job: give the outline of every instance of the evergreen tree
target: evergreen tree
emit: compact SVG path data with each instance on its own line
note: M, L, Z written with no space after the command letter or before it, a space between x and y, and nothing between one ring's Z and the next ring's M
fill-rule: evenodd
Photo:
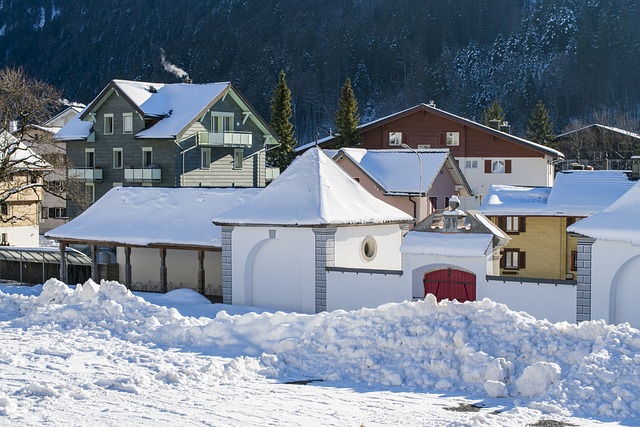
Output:
M549 113L545 106L543 101L539 100L532 112L529 118L525 136L528 140L544 145L550 145L555 139L553 127Z
M352 88L350 79L347 78L341 90L341 96L339 102L339 107L336 113L335 119L338 131L334 148L347 147L356 147L360 145L360 140L361 136L358 127L359 120L358 105Z
M293 126L291 122L292 113L291 98L291 92L287 84L285 71L281 69L278 84L274 90L271 104L270 117L270 126L277 136L280 144L278 147L268 151L268 163L272 166L280 168L281 172L285 170L295 157L293 150L296 145Z
M490 121L496 119L503 123L505 115L500 103L496 98L488 108L484 110L482 118L482 123L486 126L490 126Z

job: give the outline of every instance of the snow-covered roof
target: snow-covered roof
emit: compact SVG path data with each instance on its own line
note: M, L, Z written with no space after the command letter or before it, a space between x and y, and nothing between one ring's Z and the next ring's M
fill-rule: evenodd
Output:
M283 173L251 201L214 218L214 222L221 224L248 225L272 225L295 226L369 224L375 224L399 222L409 222L414 219L400 210L385 203L370 194L318 148L312 148L293 162Z
M16 169L46 169L51 168L51 165L39 156L26 145L8 132L3 130L0 134L0 162L7 153L10 153L11 164L11 168Z
M628 190L634 184L624 171L607 170L603 171L584 171L579 170L559 172L556 176L553 187L526 187L499 185L492 185L480 208L485 215L519 215L542 216L569 216L586 217L608 206Z
M84 110L72 119L55 134L55 140L62 141L70 141L86 139L89 135L93 127L93 121L84 121L80 118L85 110Z
M261 190L256 188L234 189L181 188L115 187L98 200L83 213L69 222L46 233L46 237L58 240L106 242L143 246L156 245L167 245L217 247L221 247L221 229L210 221L212 217L233 208L255 196Z
M588 129L595 129L599 128L613 132L636 139L640 140L640 134L614 127L610 126L607 126L599 124L591 124L562 134L557 136L557 139L560 139L572 134L577 133L584 131Z
M342 148L341 152L362 170L388 194L416 194L428 192L435 179L450 155L449 149L438 149L418 150L414 152L410 150L369 150L358 148ZM422 169L422 188L419 188L421 182L418 155L420 156Z
M596 239L625 242L635 246L640 246L640 227L638 219L640 211L640 182L636 182L631 189L630 189L608 207L592 215L573 224L566 230Z
M493 238L493 234L469 234L417 232L411 231L404 238L400 249L402 253L407 254L432 255L440 255L454 257L485 257L490 249Z

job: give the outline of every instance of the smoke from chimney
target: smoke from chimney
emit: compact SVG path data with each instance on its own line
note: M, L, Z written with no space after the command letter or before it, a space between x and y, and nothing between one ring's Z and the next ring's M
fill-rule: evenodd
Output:
M166 60L165 54L163 49L161 47L160 51L161 59L161 63L165 70L168 72L181 79L189 79L189 76L187 72L175 65Z

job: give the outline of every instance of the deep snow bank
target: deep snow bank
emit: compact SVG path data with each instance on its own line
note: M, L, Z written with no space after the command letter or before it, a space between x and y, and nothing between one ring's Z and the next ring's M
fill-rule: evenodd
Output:
M283 312L230 316L221 311L215 319L183 317L177 311L148 303L114 282L104 282L99 286L90 281L73 290L53 279L46 283L39 298L0 294L0 310L16 326L47 325L54 330L75 328L98 329L118 338L167 348L180 347L225 356L260 355L265 371L277 375L295 374L315 378L354 380L371 384L393 385L424 389L463 390L494 397L517 396L521 404L544 410L579 416L609 416L619 418L640 418L640 404L635 397L640 394L640 332L627 326L608 326L601 322L585 322L578 325L540 321L488 300L472 303L437 302L432 297L419 302L384 305L378 308L307 315L288 314Z

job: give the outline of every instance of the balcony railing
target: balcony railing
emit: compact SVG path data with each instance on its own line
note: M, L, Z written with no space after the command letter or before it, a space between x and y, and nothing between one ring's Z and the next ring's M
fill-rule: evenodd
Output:
M157 181L161 180L161 170L159 166L155 165L152 165L148 167L140 167L132 166L124 169L124 178L126 182L148 182Z
M98 168L83 167L85 168L77 168L69 169L69 177L78 179L86 181L101 181L103 178L103 169Z
M199 134L199 144L203 146L217 146L240 147L250 147L252 144L252 132L233 132L211 133L203 132Z

